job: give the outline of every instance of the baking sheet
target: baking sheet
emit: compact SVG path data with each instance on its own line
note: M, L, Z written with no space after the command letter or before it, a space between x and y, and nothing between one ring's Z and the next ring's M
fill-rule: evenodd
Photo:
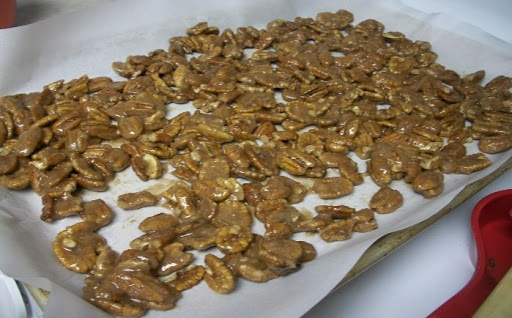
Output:
M425 15L404 6L398 2L363 1L355 3L348 1L254 1L250 2L228 1L148 1L122 0L54 18L31 25L0 32L0 95L42 90L43 85L61 78L69 80L87 73L90 77L104 75L116 77L110 66L111 61L124 60L127 55L143 54L158 48L166 49L168 37L183 34L185 29L201 21L206 21L221 28L249 25L261 28L275 18L292 19L297 16L313 17L320 11L333 11L344 8L354 12L356 22L369 18L374 18L384 23L387 30L398 30L413 39L430 41L440 57L439 62L466 75L482 68L487 71L487 81L500 74L511 75L512 49L510 45L467 25L461 25L442 15ZM490 157L494 164L490 168L470 176L446 176L445 193L434 200L426 200L410 191L403 182L395 182L391 185L406 196L406 202L400 210L390 215L376 215L380 228L370 233L355 233L350 241L326 244L316 236L299 235L295 238L313 242L318 252L318 258L296 273L264 284L256 284L241 280L235 292L229 295L219 295L209 290L205 283L183 293L176 309L163 313L152 311L147 317L189 315L194 317L243 316L249 317L264 316L297 317L304 313L321 299L346 275L362 254L374 241L386 234L420 222L432 216L452 200L466 185L487 175L511 157L512 151ZM50 243L58 232L78 220L72 217L52 224L44 224L39 220L40 199L30 191L12 192L0 189L0 221L0 268L9 275L53 292L45 309L47 318L68 315L85 317L106 315L80 299L83 276L68 271L58 264L51 252ZM128 242L140 234L136 228L139 221L162 210L148 208L130 212L117 210L114 223L101 231L113 248L120 251L128 247ZM85 199L102 198L113 208L119 194L148 188L157 189L167 180L142 183L127 170L118 176L107 193L87 193ZM346 204L359 208L366 207L370 197L378 188L367 179L365 185L356 187L354 195L338 200L339 204ZM312 195L307 198L306 206L311 210L319 201ZM184 110L181 106L174 105L171 115ZM475 146L468 151L477 151Z

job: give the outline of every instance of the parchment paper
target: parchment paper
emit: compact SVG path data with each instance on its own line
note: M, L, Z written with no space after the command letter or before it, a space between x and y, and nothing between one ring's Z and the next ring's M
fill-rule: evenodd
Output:
M272 19L281 18L291 20L297 16L312 17L323 11L336 11L341 8L353 11L357 23L370 17L383 22L387 31L401 31L411 39L429 41L439 56L438 62L463 74L468 74L481 69L487 70L486 82L498 75L512 75L512 45L499 40L472 26L460 24L443 15L427 15L408 8L396 1L278 1L274 0L248 1L174 1L156 0L150 1L120 0L37 23L0 32L0 95L13 94L41 90L44 85L59 79L71 80L87 73L91 77L103 75L117 77L110 67L111 62L125 59L127 55L144 54L158 48L167 49L169 36L183 35L186 28L204 20L220 28L252 25L261 29ZM365 234L355 233L349 241L327 244L316 236L298 235L294 238L306 240L314 244L318 253L317 259L305 265L299 272L264 284L258 284L240 280L235 292L228 295L219 295L210 290L204 282L183 294L175 310L167 312L150 311L147 317L299 317L324 297L345 275L365 250L381 236L417 223L436 213L468 184L481 178L497 168L511 156L512 152L489 156L494 163L491 167L469 176L459 175L445 175L445 193L434 200L426 200L414 193L402 182L393 182L392 187L401 191L405 197L405 205L390 215L375 215L380 228ZM44 317L98 317L109 316L80 299L83 276L67 271L52 257L51 242L57 233L79 219L73 217L50 224L40 222L40 198L30 191L11 192L1 188L0 196L0 267L6 274L31 284L52 291ZM129 169L120 174L105 193L85 193L84 200L102 198L117 212L113 223L100 231L115 250L122 251L128 247L128 242L141 234L135 226L145 217L161 212L164 208L147 208L137 211L121 211L115 207L118 194L150 188L156 191L165 189L172 181L170 176L159 181L144 183L138 180ZM356 187L354 194L334 202L359 208L366 207L371 196L378 188L368 178L364 185ZM303 207L310 210L320 202L315 195L309 195ZM170 116L192 108L173 104ZM468 152L477 152L474 144Z

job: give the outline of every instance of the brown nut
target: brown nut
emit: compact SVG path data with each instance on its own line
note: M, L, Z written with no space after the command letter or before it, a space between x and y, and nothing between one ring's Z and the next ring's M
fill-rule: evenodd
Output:
M302 255L300 259L298 260L302 263L303 263L311 261L316 258L317 253L313 245L307 242L303 241L298 241L301 246L302 250Z
M263 198L267 200L281 199L285 199L292 204L301 202L307 193L306 187L296 181L284 176L272 176L265 185L261 188L260 192Z
M231 142L234 138L232 134L228 132L214 126L202 124L200 124L196 127L198 131L198 132L210 140L221 143Z
M363 209L356 212L352 217L352 219L356 221L356 222L353 229L354 232L358 232L363 233L371 231L377 228L378 226L377 222L374 218L374 213L372 209L366 208L368 209Z
M80 129L76 129L69 131L66 136L66 149L73 151L77 151L77 152L81 153L87 150L87 148L89 145L90 137L85 132Z
M324 12L317 14L316 18L319 23L323 26L330 29L343 29L347 27L351 23L355 20L352 13L345 10L338 10L336 13Z
M261 189L263 186L260 182L254 181L246 183L245 182L242 186L244 190L245 197L245 201L250 205L254 207L258 205L258 203L264 200L261 194Z
M107 225L111 221L113 213L106 203L101 199L98 199L82 203L83 210L78 212L81 218L86 221L91 221L96 223L99 227Z
M232 163L242 168L249 168L250 162L249 157L248 159L247 155L244 150L240 145L236 144L228 143L230 144L224 144L223 147L223 152Z
M80 273L85 273L90 271L95 265L97 256L101 251L105 244L104 238L93 232L93 230L96 226L96 224L92 222L84 221L68 227L57 235L55 240L53 243L53 252L61 264L68 269Z
M379 156L376 156L371 158L367 163L368 171L372 179L377 185L381 186L385 186L391 183L393 179L391 167L389 163L383 158Z
M138 228L142 231L146 233L157 231L164 231L173 229L178 223L178 218L170 214L164 213L160 213L153 216L149 217L145 219L139 224Z
M345 219L351 217L356 211L355 209L344 205L320 205L315 207L316 212L320 214L323 214L335 219Z
M27 157L31 155L39 145L43 138L43 130L39 127L35 126L28 130L27 130L20 135L13 151L20 156Z
M263 235L267 238L290 238L294 231L291 226L285 223L268 223L266 224L265 225L265 235Z
M226 254L232 254L242 252L246 250L249 246L252 241L253 235L249 227L242 225L230 225L223 227L218 231L216 239L216 245L218 249L222 252Z
M205 250L216 245L216 239L219 228L209 223L203 223L186 231L180 233L176 241L182 243L186 248L190 248L198 250ZM178 229L175 230L178 232Z
M115 283L117 287L131 298L144 301L157 302L162 302L168 298L170 293L168 286L149 274L141 271L117 271L108 279Z
M189 289L198 284L203 278L206 272L203 266L197 265L191 265L184 269L172 274L169 278L165 280L165 283L176 289L177 291L181 291Z
M485 153L491 153L491 154L503 152L512 147L512 135L487 136L482 137L478 142L478 146L479 150Z
M205 161L200 168L198 176L199 180L204 180L209 179L214 181L218 178L222 179L226 179L230 177L230 168L228 163L226 159L222 158L213 158Z
M101 173L97 171L83 158L76 158L71 160L72 165L74 170L78 172L82 177L89 179L101 181L104 179L104 175Z
M47 169L51 167L55 166L61 163L67 159L69 155L65 151L60 149L56 149L52 147L48 147L42 149L31 156L32 159L34 160L30 163L39 169Z
M16 170L12 173L7 175L0 175L0 185L8 189L13 190L19 190L27 188L31 184L34 177L34 173L29 169L23 167L23 168Z
M3 146L7 139L8 139L9 135L7 128L4 122L0 120L0 146Z
M130 242L130 247L138 250L157 249L162 248L173 240L176 234L171 230L163 230L161 231L149 232L135 239Z
M271 270L282 276L298 270L300 267L300 260L303 254L302 245L296 241L288 239L266 239L261 242L259 256L264 260Z
M204 278L204 279L210 288L217 293L226 294L234 290L236 282L235 277L231 271L224 263L221 259L212 254L206 254L205 259L206 272Z
M371 197L369 206L378 213L382 214L394 212L397 209L403 204L403 198L402 194L398 191L387 187L383 187Z
M274 150L266 146L258 147L247 142L244 146L244 150L249 160L251 165L256 169L265 175L269 176L278 174L278 169L275 160L275 155Z
M118 124L119 133L122 137L130 140L136 138L143 132L144 128L144 123L143 119L139 116L132 116L128 117L119 119Z
M302 218L302 214L295 208L293 206L289 205L287 201L283 199L277 199L275 200L267 200L259 203L256 208L254 214L257 219L265 224L282 223L293 223L300 220Z
M49 170L39 170L32 175L31 181L31 185L34 190L39 194L51 192L62 183L66 181L69 177L73 169L72 165L69 161L64 161L53 167Z
M230 192L230 195L228 199L241 201L245 199L245 194L244 190L242 186L235 178L231 178L225 179L217 178L219 179L216 179L217 184L226 189Z
M458 165L456 171L458 173L467 174L485 169L486 168L491 165L491 162L484 153L475 153L477 154L467 155L459 159L457 163Z
M137 155L131 158L132 169L141 180L146 181L150 179L156 179L161 177L162 173L162 169L161 164L158 158L151 154L146 153L141 155Z
M206 197L204 197L198 196L196 202L196 207L197 217L206 219L207 220L212 220L214 217L217 211L217 203L210 199Z
M103 180L99 180L85 177L83 175L77 174L72 174L71 177L75 180L77 184L83 188L93 191L100 192L106 191L108 188L107 182Z
M112 148L110 149L105 151L101 157L102 161L103 160L111 166L113 171L118 172L119 172L125 169L130 163L130 158L126 152L119 148Z
M148 272L157 268L159 264L159 262L163 255L162 251L159 249L154 249L150 248L145 250L133 249L130 248L123 251L119 256L118 263L117 267L123 270L140 270Z
M322 239L327 242L341 241L349 239L351 237L356 221L352 219L343 220L332 223L323 228L319 230L319 234Z
M249 257L241 256L243 257L238 257L239 259L234 269L240 277L253 282L262 283L279 277L278 274L271 270L265 262L259 258L253 257Z
M50 222L64 218L79 213L83 210L82 203L82 199L79 197L74 197L67 192L65 195L59 198L53 198L49 195L43 195L42 198L43 207L40 219L46 222Z
M13 153L9 153L9 154L1 156L0 157L0 175L4 175L9 174L15 171L18 167L18 157Z
M229 200L220 203L217 208L217 211L212 221L212 223L218 226L234 225L245 226L251 226L252 222L252 216L247 207L244 203L237 201L233 201Z
M183 215L190 216L194 216L196 213L196 206L195 197L192 190L188 185L181 181L179 181L164 192L162 194L163 197L167 199L171 202L177 205Z
M100 279L105 277L117 266L118 262L118 254L112 250L109 246L105 246L97 256L96 263L92 271L94 278L100 278Z
M413 181L412 185L414 190L422 195L426 198L431 198L441 194L444 188L443 182L444 178L443 174L437 172L427 171L418 175Z
M188 266L191 262L194 256L193 254L184 252L184 245L180 243L171 243L163 248L164 254L163 258L160 262L159 266L157 269L157 274L160 276L164 276L168 275L173 272L177 271Z
M337 166L341 176L351 181L354 185L358 185L362 183L363 179L362 174L358 172L358 168L356 163L353 160L346 156L341 156L338 162L338 166Z
M203 196L207 197L216 202L224 201L230 194L229 190L221 186L214 180L210 179L200 180L195 181L192 185L192 189L196 196Z
M128 210L138 209L149 206L154 206L158 201L158 197L147 191L139 191L141 192L129 193L123 194L119 196L117 202L119 207L123 209Z
M343 177L331 177L327 178L321 179L316 180L313 185L312 190L316 193L323 199L332 199L341 197L350 194L354 188L354 184L349 180Z

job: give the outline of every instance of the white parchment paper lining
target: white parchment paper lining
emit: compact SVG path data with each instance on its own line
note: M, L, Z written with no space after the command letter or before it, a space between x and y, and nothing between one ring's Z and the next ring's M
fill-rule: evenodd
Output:
M401 31L411 39L429 41L438 54L440 63L465 75L481 69L487 70L486 82L498 75L512 75L512 45L495 38L472 26L458 23L446 16L438 14L428 15L413 10L396 1L278 1L272 0L250 1L176 1L154 0L150 1L120 0L54 18L27 26L0 31L0 95L40 91L44 85L59 79L69 80L87 74L91 77L103 75L117 77L110 67L111 62L125 59L127 55L144 54L158 48L166 49L169 37L184 34L184 29L204 20L222 29L251 25L262 29L270 21L277 18L292 20L297 16L315 17L318 12L346 9L354 13L356 22L371 18L381 21L388 31ZM376 231L364 234L355 233L349 241L327 244L315 236L297 236L314 244L319 256L315 261L308 263L297 273L263 284L256 284L241 280L235 292L229 295L220 295L211 291L204 282L183 294L175 310L167 312L150 311L147 317L299 317L318 302L341 280L367 248L381 236L417 223L436 213L468 184L487 175L507 160L512 152L489 156L494 164L489 168L469 176L453 175L446 176L445 193L434 200L426 200L411 191L403 182L393 182L392 187L401 191L406 198L404 206L393 214L376 216L380 227ZM51 242L59 231L79 220L70 218L51 224L45 224L39 220L41 206L39 197L30 191L10 192L2 188L0 192L0 267L6 274L52 292L44 317L98 317L109 316L80 299L83 276L69 272L54 259L51 250ZM128 242L140 234L136 227L141 220L162 210L157 208L147 208L135 212L117 211L114 223L100 231L114 249L121 251L128 247ZM171 182L170 178L151 183L141 183L129 169L119 175L106 193L86 193L85 199L102 198L113 208L119 194L149 188L163 188ZM355 193L336 202L359 208L366 207L371 196L378 188L368 179L364 185L356 187ZM304 206L310 209L320 201L312 194ZM174 105L171 109L171 116L190 108ZM468 152L477 152L475 145Z

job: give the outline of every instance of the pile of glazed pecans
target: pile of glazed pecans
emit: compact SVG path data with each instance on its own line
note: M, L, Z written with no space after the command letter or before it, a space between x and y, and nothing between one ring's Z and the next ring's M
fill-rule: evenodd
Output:
M499 153L512 147L512 78L500 75L483 86L484 70L463 77L437 63L429 42L413 41L400 32L386 32L380 22L369 19L353 25L353 14L342 9L334 13L322 12L313 18L297 18L293 21L274 20L261 30L251 27L221 30L204 22L186 30L186 36L171 37L169 50L154 50L146 56L129 56L125 62L113 62L113 69L126 80L85 76L66 82L62 80L46 85L41 92L0 97L0 185L13 190L31 188L42 197L41 219L48 223L77 214L82 220L59 233L53 244L54 254L66 269L85 274L84 298L105 311L122 316L142 316L148 309L171 310L182 292L204 280L210 288L221 294L235 290L237 277L262 283L294 272L317 255L312 244L292 239L294 232L318 233L325 242L348 240L353 232L368 232L378 227L373 213L391 213L403 204L402 193L391 188L392 180L402 180L427 199L442 194L444 174L468 174L488 167L491 163L484 153ZM164 176L165 166L179 181L157 195L147 191L119 195L118 207L129 210L153 206L168 206L168 213L157 213L138 225L143 235L131 241L129 248L118 255L96 231L111 222L112 211L102 199L84 202L78 190L107 191L116 173L130 167L142 182ZM369 207L359 210L343 205L318 205L312 215L301 213L296 206L308 195L317 195L322 199L334 199L350 195L369 176L381 189L371 197ZM185 112L167 119L168 107L190 102L198 109L195 113ZM203 265L195 264L193 250L212 251L215 247L222 253L207 253ZM466 145L476 140L481 153L466 154ZM264 223L265 233L259 236L251 231L255 222ZM367 171L360 171L353 157L366 161Z

